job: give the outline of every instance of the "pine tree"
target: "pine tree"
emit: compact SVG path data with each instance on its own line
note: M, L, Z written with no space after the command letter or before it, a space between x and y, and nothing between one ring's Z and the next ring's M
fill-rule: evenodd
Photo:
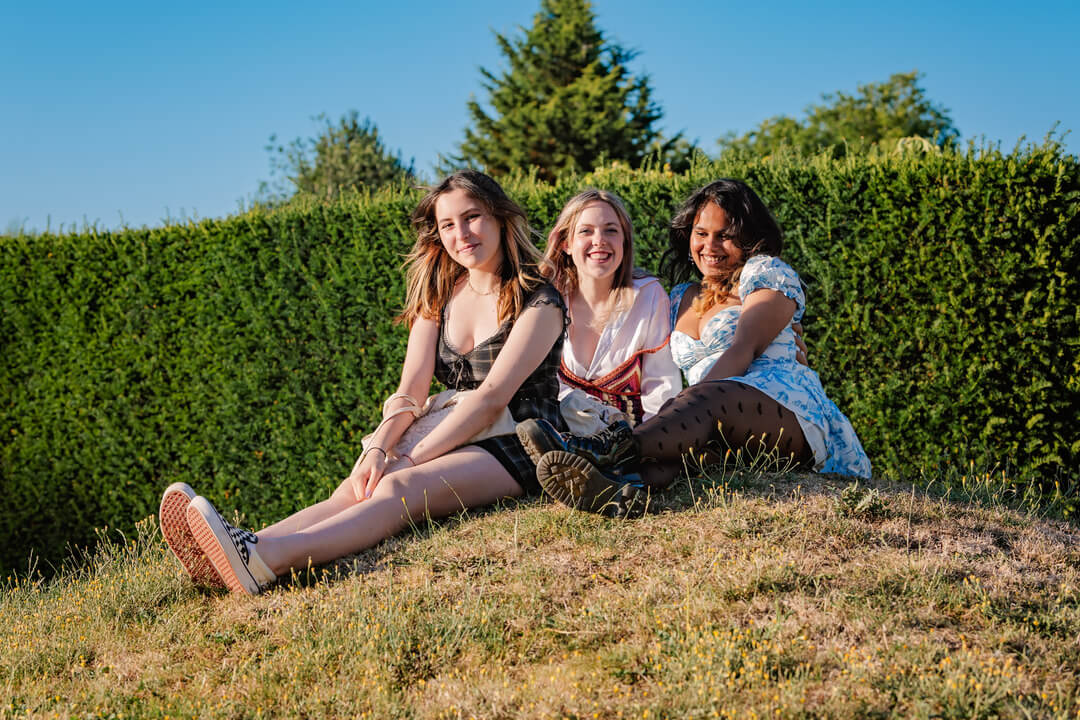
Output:
M514 168L536 167L540 176L551 181L561 170L592 170L600 160L619 160L636 167L652 152L670 150L679 138L664 141L654 126L663 113L652 100L647 76L632 76L625 65L637 54L607 40L596 24L589 0L542 0L540 10L522 39L511 39L496 32L496 40L510 67L500 77L482 67L491 115L475 99L467 103L473 126L465 130L465 139L452 163L474 165L498 176Z

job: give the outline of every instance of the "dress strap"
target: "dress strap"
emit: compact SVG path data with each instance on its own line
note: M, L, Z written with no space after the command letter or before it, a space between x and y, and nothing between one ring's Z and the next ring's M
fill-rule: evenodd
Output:
M673 288L670 295L670 314L669 318L670 322L670 328L669 332L674 331L677 323L679 310L684 296L693 283L692 282L682 283Z

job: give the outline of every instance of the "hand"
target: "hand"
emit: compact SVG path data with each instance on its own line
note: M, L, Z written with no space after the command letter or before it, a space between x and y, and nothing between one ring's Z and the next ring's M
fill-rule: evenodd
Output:
M387 460L385 451L380 448L372 447L364 453L356 462L348 478L349 483L352 489L356 502L362 501L369 498L385 471Z
M791 326L795 334L795 342L797 347L796 356L797 362L805 366L809 367L807 356L808 354L808 349L804 341L803 336L804 330L802 324L796 322Z

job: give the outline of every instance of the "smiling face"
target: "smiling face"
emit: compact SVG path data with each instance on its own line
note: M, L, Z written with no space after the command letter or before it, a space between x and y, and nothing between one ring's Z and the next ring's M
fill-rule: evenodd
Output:
M439 196L435 203L435 218L440 240L443 246L454 261L470 270L478 270L495 273L501 266L503 258L500 223L482 204L463 189L454 189Z
M690 254L694 263L705 278L728 275L743 263L743 251L735 244L735 236L729 230L730 222L726 211L714 202L708 201L703 204L697 213L690 231Z
M605 202L591 202L583 208L566 240L565 252L570 255L580 278L588 277L596 279L613 279L620 268L624 257L626 240L622 225L614 209Z

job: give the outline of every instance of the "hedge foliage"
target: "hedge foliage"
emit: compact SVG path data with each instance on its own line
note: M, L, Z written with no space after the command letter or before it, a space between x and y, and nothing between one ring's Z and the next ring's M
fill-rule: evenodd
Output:
M350 195L330 204L302 204L212 221L150 229L0 239L0 339L0 467L5 503L0 515L2 569L25 569L29 550L52 563L93 538L93 528L105 525L126 531L155 510L162 488L179 479L258 526L325 497L348 471L382 401L396 386L407 333L391 321L404 296L400 258L412 242L406 219L420 192L400 187L372 195ZM1080 164L1050 143L1006 153L993 149L845 158L775 158L697 165L685 175L612 167L549 184L519 176L504 185L545 231L568 196L588 185L610 188L624 198L636 221L639 264L655 270L666 240L665 221L691 189L718 176L742 177L760 192L786 232L786 256L808 284L807 336L812 361L832 399L850 416L879 474L913 478L959 455L984 467L1002 463L1020 483L1073 481L1080 457L1080 258Z

